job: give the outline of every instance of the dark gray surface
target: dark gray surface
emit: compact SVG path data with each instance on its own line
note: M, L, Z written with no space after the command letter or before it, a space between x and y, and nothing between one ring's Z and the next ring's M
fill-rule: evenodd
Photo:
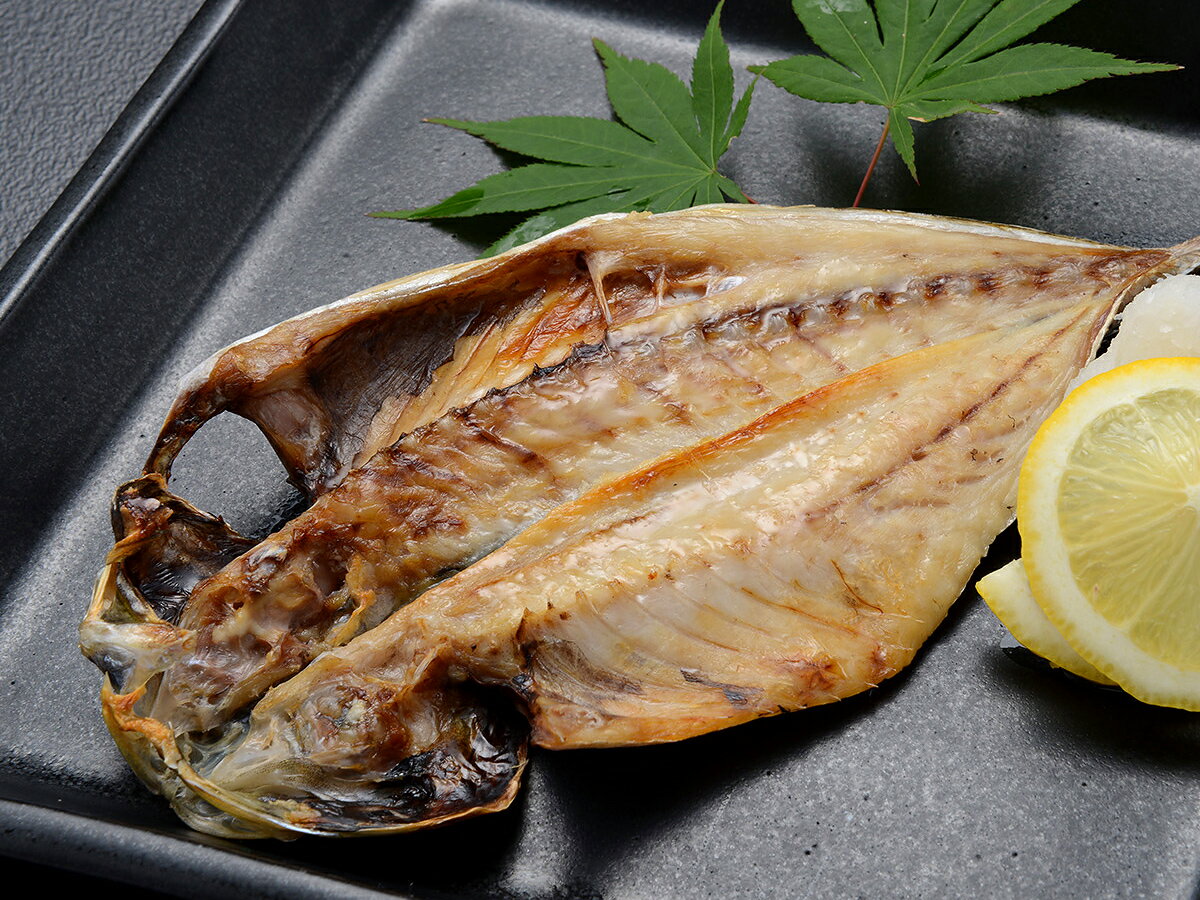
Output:
M66 3L43 0L5 0L0 5L0 118L3 129L0 151L0 261L2 266L74 175L201 4L202 0L107 0L90 3Z
M514 810L433 832L370 841L232 845L191 835L129 775L97 716L97 675L75 650L73 633L109 541L106 506L113 486L136 471L182 375L217 347L274 321L378 281L473 255L472 234L364 217L364 211L429 202L497 168L497 156L472 138L418 122L427 115L486 118L541 112L608 114L590 36L684 71L708 10L682 0L639 13L639 3L418 0L413 3L257 0L243 7L193 81L109 192L0 325L0 383L26 386L0 398L0 532L8 538L0 549L0 796L95 817L53 819L32 808L0 803L3 826L55 831L54 856L77 868L106 847L107 873L188 895L235 893L239 884L337 892L344 882L426 896L1167 896L1195 896L1200 865L1200 727L1195 716L1159 709L1019 666L997 649L1002 630L970 590L910 669L874 693L666 748L535 754L526 790ZM868 199L871 204L998 220L1102 239L1161 245L1200 233L1200 123L1196 22L1177 17L1181 0L1141 3L1136 33L1117 16L1121 1L1084 3L1049 34L1126 54L1191 63L1188 73L1094 86L985 117L964 117L918 130L924 188L913 186L889 151ZM746 130L727 160L727 171L760 201L846 204L881 124L876 110L809 104L762 85ZM280 470L244 422L219 420L204 430L177 465L181 493L248 529L265 527L290 498ZM798 50L803 37L783 2L730 5L728 27L737 67ZM997 547L992 564L1012 556L1011 536Z

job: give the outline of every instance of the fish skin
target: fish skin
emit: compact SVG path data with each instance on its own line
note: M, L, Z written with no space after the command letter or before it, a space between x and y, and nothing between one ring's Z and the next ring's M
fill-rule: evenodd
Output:
M697 375L674 404L688 413L669 441L581 471L576 481L514 524L514 532L594 484L644 462L647 453L671 451L732 428L813 388L904 350L1051 314L1084 293L1109 312L1136 283L1195 262L1200 246L1138 252L1014 229L900 214L714 207L663 216L600 217L490 261L449 267L364 294L277 327L224 352L181 393L148 464L148 474L125 488L129 504L171 503L160 495L174 454L207 417L228 408L258 421L299 483L317 498L313 511L348 499L333 496L371 471L398 435L446 426L462 405L475 414L491 399L508 400L552 372L570 369L582 348L614 355L640 341L659 348L671 340L742 327L766 306L781 315L803 307L791 335L809 354L795 357L788 391L764 390L761 365L780 355L780 345L741 338L721 344L722 353L677 358L674 365ZM118 508L122 536L82 631L86 651L96 660L110 659L110 649L134 649L152 662L110 676L125 694L105 687L104 709L114 735L143 778L170 797L179 813L199 829L239 837L252 832L402 830L500 808L514 797L524 759L522 726L511 722L478 739L488 763L463 781L477 783L476 806L456 810L437 803L401 814L360 786L354 802L287 801L291 812L265 815L252 790L209 783L214 757L195 770L179 751L197 719L144 684L156 671L195 657L197 634L225 627L233 641L214 641L215 658L235 656L246 644L219 604L203 603L207 582L186 598L183 614L200 628L172 628L133 573L155 559L145 548L198 543L228 551L238 536L213 537L196 516L132 516L133 505ZM399 311L410 317L424 305L424 313L451 314L453 340L439 349L425 346L424 381L398 400L349 398L355 415L341 419L311 405L313 372L304 372L306 353L330 370L329 348ZM288 665L232 681L247 688L210 722L223 725L228 713L356 630L342 622L310 636L285 618L267 643L271 654L299 635L300 651ZM545 660L568 642L548 629L532 666L505 683L548 712L533 718L538 741L575 740L550 710L562 685L547 687ZM551 256L550 274L567 286L556 304L534 288L525 307L509 303L488 322L479 298L490 276L511 287L533 272L539 252ZM482 723L511 720L511 702L446 687L447 715ZM748 686L721 680L699 667L678 669L689 691L750 707ZM338 679L336 651L268 694L253 712L259 719L300 679ZM238 599L269 617L288 605L295 593L256 589ZM740 247L750 246L767 264L756 280L730 283ZM407 692L405 728L437 735L436 716ZM468 670L435 656L429 659L422 690ZM451 566L468 564L505 536L502 528L487 541L450 549ZM727 391L744 390L738 415L702 407ZM930 308L961 317L956 328L924 330ZM398 603L421 591L437 572L401 581ZM323 422L299 446L288 433L310 414ZM237 561L209 580L237 588ZM116 607L133 609L140 622L105 619ZM529 617L516 625L527 636L550 626ZM836 235L820 254L795 249ZM576 446L590 446L605 427L575 438ZM528 465L508 468L514 478L529 479ZM611 686L630 680L612 672L600 679ZM343 503L343 523L354 520L354 503ZM669 272L689 286L673 295ZM408 642L436 633L413 626ZM696 278L724 289L695 291ZM372 566L393 551L360 557ZM456 309L453 292L462 290L466 311ZM444 491L440 509L462 500ZM396 761L412 777L411 754ZM671 365L646 370L673 378ZM238 738L237 727L228 726L227 745ZM214 814L196 796L231 815ZM433 741L431 751L459 750ZM714 382L706 364L725 373Z

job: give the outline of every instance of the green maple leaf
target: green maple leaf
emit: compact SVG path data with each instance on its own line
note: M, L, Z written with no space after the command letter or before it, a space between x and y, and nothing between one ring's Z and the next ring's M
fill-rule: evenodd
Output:
M749 202L737 184L717 171L717 162L744 127L754 86L749 87L735 105L733 73L728 48L719 28L722 0L709 21L693 62L691 89L662 65L625 57L597 39L594 43L605 69L607 94L618 121L572 116L537 116L486 122L434 119L430 121L467 132L503 149L542 160L487 177L435 204L418 209L373 213L381 217L408 219L457 218L496 213L537 211L485 251L491 256L593 214L642 210L660 212L726 200Z
M866 0L793 0L794 11L813 41L826 55L799 55L752 69L791 93L815 101L876 104L889 110L879 148L889 133L896 150L916 179L914 140L910 120L929 121L969 111L994 112L983 105L1055 92L1095 78L1172 70L1178 66L1129 61L1105 53L1067 45L1036 43L1011 46L1079 1L1075 0L874 0L873 8Z

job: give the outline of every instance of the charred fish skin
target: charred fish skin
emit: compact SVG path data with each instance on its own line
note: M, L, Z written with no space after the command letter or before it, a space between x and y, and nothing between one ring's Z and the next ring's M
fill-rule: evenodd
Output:
M814 387L906 350L1045 316L1086 295L1109 307L1139 282L1196 261L1196 244L1173 251L1131 251L1014 229L899 214L716 207L663 216L600 217L495 259L417 276L279 326L223 352L180 396L137 490L150 494L165 482L172 457L206 417L226 408L254 418L316 502L296 530L360 523L387 532L423 516L364 517L355 512L357 498L333 498L343 485L383 497L377 462L409 497L434 465L462 484L479 473L472 444L459 446L464 412L477 432L489 400L497 401L484 440L502 436L512 454L488 475L528 505L524 514L484 522L485 540L441 544L453 529L431 529L411 546L401 578L378 569L397 554L385 541L347 555L348 588L298 542L270 539L190 591L163 618L139 598L143 576L165 547L196 541L197 520L167 502L157 517L123 516L124 528L82 631L86 650L95 660L138 659L104 696L105 712L118 743L145 780L164 791L193 826L217 833L353 830L356 816L395 831L500 807L512 799L522 762L512 755L483 779L464 762L462 783L478 783L474 805L395 808L389 825L377 809L381 785L367 781L315 814L312 796L292 803L292 815L273 818L232 790L211 788L206 776L225 749L211 755L197 773L178 751L193 727L206 728L204 747L237 742L230 714L306 664L316 652L347 639L455 568L461 568L570 498L651 458L732 429ZM548 490L545 466L531 479L528 450L553 461L536 437L557 431L553 418L537 423L538 400L574 395L553 378L608 387L576 393L601 413L630 402L614 385L654 398L631 406L654 413L635 429L589 413L586 429L559 445L590 450L582 462L565 455L553 472L558 493ZM390 397L387 377L337 375L355 338L380 343L394 312L403 321L451 321L423 347L422 375ZM454 760L504 758L520 729L505 727L476 754L471 741L429 739L435 767L453 785ZM467 522L487 501L427 482L424 495L437 520ZM483 722L506 706L462 686L452 708ZM449 429L442 456L421 457L403 437ZM320 429L302 429L314 395L321 396ZM337 415L334 385L349 383L346 415ZM273 573L261 579L240 568L254 557ZM153 676L168 670L179 691L162 691ZM639 434L651 437L624 457L609 448L637 443ZM719 684L701 670L687 667L695 684ZM528 693L532 676L523 671L510 683ZM410 726L429 714L420 705L406 712ZM445 670L452 681L466 671L459 660ZM416 778L412 753L396 762ZM292 450L297 434L320 438ZM219 563L227 563L233 544L225 541ZM524 391L528 411L513 415ZM198 568L183 561L184 582ZM546 707L549 693L527 695Z
M506 328L483 326L478 316L482 286L455 269L454 290L469 282L468 318L485 337L459 337L451 359L432 373L425 394L379 410L368 432L376 437L436 415L350 473L299 519L202 585L188 601L178 626L186 632L154 700L153 717L182 730L211 730L318 654L371 626L440 576L469 564L586 487L648 459L745 424L755 416L810 389L896 353L1059 308L1079 295L1111 291L1114 284L1162 261L1162 251L1123 251L1017 235L980 247L974 236L907 221L880 223L870 216L849 219L839 232L813 232L811 217L770 216L768 241L756 222L748 251L698 257L695 219L688 221L690 243L670 252L658 234L651 276L641 250L616 257L612 238L596 237L584 265L565 265L554 248L541 289L509 277L501 286L526 291L529 306L505 303ZM492 369L498 350L522 342L537 363L522 381L503 388ZM279 389L263 395L273 404L299 390L292 371ZM478 393L482 384L493 384L480 399L444 413L447 402ZM267 342L260 370L281 353L277 335ZM445 308L450 303L423 280L426 302ZM530 361L509 351L507 368L524 372ZM246 347L233 356L240 374L251 368ZM838 261L865 248L871 257L847 267ZM231 351L220 356L213 371L231 368ZM977 308L985 299L991 311L983 324ZM577 343L594 338L602 327L604 343ZM414 308L399 307L406 322ZM578 258L584 243L568 248Z

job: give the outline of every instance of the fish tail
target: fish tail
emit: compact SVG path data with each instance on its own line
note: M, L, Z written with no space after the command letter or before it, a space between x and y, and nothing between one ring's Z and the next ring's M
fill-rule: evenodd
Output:
M1176 271L1181 274L1194 272L1200 269L1200 235L1171 248L1172 257L1176 264Z

